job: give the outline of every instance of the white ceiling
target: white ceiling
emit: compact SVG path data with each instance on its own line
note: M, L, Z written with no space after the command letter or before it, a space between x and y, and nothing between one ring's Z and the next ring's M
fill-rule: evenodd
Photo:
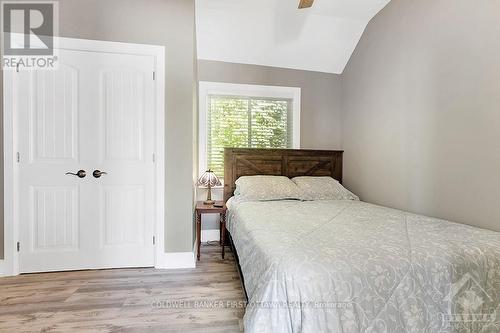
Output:
M297 10L299 0L196 0L197 50L199 59L212 60L308 70L340 74L344 69L362 34L369 20L379 12L390 0L315 0L314 6L309 9Z

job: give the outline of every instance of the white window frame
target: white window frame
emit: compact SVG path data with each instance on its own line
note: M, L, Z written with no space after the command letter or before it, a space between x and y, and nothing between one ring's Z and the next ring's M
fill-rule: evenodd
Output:
M277 98L281 98L292 99L292 126L293 130L292 145L293 149L300 149L300 119L301 97L301 88L295 87L272 86L228 83L201 81L199 83L199 117L198 122L199 132L199 165L198 174L201 175L206 170L207 164L207 144L208 126L207 117L208 95L215 95L256 97Z

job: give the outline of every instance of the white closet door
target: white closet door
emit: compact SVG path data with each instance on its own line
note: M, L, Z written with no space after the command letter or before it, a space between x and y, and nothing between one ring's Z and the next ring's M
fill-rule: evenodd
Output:
M59 50L59 70L51 71L22 71L14 76L14 86L16 97L15 107L18 129L17 137L20 156L19 172L20 240L20 272L28 272L120 267L154 266L153 232L155 207L154 188L155 175L153 158L155 133L154 104L154 58L146 56L66 50ZM76 173L83 169L87 174L83 178L65 173Z

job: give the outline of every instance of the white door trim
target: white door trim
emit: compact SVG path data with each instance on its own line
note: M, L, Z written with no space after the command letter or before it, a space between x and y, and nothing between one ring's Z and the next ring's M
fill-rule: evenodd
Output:
M165 177L165 90L165 46L114 42L57 37L57 44L59 49L122 54L147 55L155 58L155 75L155 92L155 113L156 117L155 140L155 193L156 199L155 238L155 267L159 266L164 254L164 209ZM4 83L3 87L4 99L4 113L3 117L4 123L4 260L0 260L0 276L19 275L19 256L16 249L19 236L19 224L18 213L19 209L18 196L18 181L17 144L16 139L17 125L14 112L15 103L12 86L14 71L6 70L4 74Z

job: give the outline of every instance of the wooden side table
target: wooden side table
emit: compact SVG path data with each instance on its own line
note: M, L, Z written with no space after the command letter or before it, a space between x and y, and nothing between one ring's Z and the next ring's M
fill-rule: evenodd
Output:
M224 242L225 244L226 216L227 207L220 201L216 202L216 204L220 204L224 207L215 207L212 205L205 205L202 201L198 201L196 205L196 224L197 246L197 260L200 260L201 231L201 214L220 214L220 244L222 247L222 260L225 256L225 249Z

